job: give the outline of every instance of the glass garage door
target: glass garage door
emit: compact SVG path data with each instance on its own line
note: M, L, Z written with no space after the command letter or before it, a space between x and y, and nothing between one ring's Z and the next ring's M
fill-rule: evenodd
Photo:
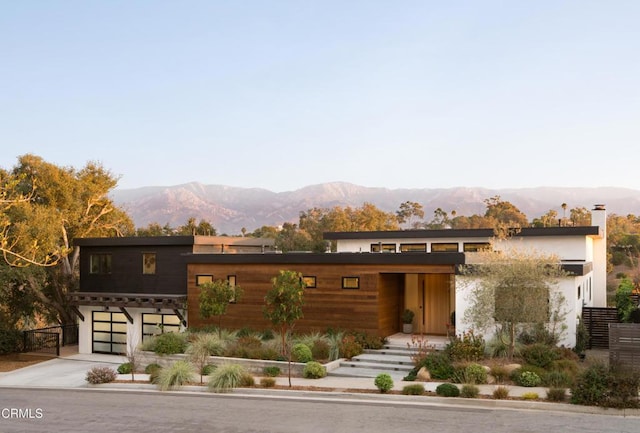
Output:
M92 314L93 323L92 336L92 353L120 354L126 354L127 350L127 336L126 332L127 326L127 320L124 313L95 311Z

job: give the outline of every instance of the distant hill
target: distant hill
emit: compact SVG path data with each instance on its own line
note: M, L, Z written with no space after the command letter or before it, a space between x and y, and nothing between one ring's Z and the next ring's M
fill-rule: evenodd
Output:
M278 193L258 188L243 188L220 185L207 185L194 182L175 186L152 186L133 189L117 189L112 192L114 202L128 211L137 227L143 227L154 221L162 225L167 223L174 227L184 224L190 217L210 221L220 234L239 234L244 226L249 232L264 225L277 226L285 222L298 222L299 213L314 207L328 208L335 206L359 207L367 201L381 209L390 212L398 210L400 204L408 200L422 204L425 211L425 220L431 220L435 209L439 207L450 213L453 209L460 215L484 214L486 207L483 200L497 195L515 205L531 219L542 215L552 208L562 217L561 203L567 203L567 209L582 207L592 210L594 204L605 203L608 213L640 215L640 190L610 187L590 188L575 188L549 187L514 189L494 189L461 187L441 189L394 189L366 187L342 182L334 182L308 186L294 191Z

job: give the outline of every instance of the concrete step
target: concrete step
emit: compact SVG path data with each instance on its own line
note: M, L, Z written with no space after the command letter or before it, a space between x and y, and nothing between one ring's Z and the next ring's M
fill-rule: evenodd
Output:
M393 349L380 349L376 350L370 349L365 349L364 352L366 354L377 354L395 356L411 356L412 352L412 351L407 350Z
M390 364L386 363L377 362L357 361L344 361L340 363L340 367L347 367L363 369L363 368L382 371L386 372L389 371L401 371L408 372L413 369L413 365Z
M329 376L346 377L353 377L357 378L360 377L375 378L378 374L385 373L389 374L394 381L400 381L408 374L404 371L384 370L380 370L367 368L345 367L339 367L330 372Z
M413 362L410 356L404 355L393 355L377 353L365 353L352 358L351 362L352 361L357 362L368 362L385 364L396 365L413 365Z

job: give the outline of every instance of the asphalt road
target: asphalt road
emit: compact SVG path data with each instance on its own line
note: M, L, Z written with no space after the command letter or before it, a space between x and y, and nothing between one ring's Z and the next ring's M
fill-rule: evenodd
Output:
M297 432L357 433L426 432L490 432L494 433L543 432L574 432L578 433L629 432L637 433L640 429L640 418L608 415L592 415L572 413L428 406L389 403L304 400L217 394L183 394L148 392L126 392L83 390L18 389L0 388L0 433L23 432L63 432L68 433L135 432L139 433L184 432L267 432L272 433Z

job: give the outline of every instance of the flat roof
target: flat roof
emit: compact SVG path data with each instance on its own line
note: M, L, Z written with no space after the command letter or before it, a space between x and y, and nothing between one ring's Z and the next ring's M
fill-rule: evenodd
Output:
M442 238L490 238L494 236L494 229L447 229L429 230L425 229L417 230L371 231L349 232L326 232L322 235L325 240L345 240L349 239L354 240L377 239L419 239ZM514 237L571 236L590 236L599 235L600 231L598 226L582 226L578 227L531 227L523 228L514 234Z

